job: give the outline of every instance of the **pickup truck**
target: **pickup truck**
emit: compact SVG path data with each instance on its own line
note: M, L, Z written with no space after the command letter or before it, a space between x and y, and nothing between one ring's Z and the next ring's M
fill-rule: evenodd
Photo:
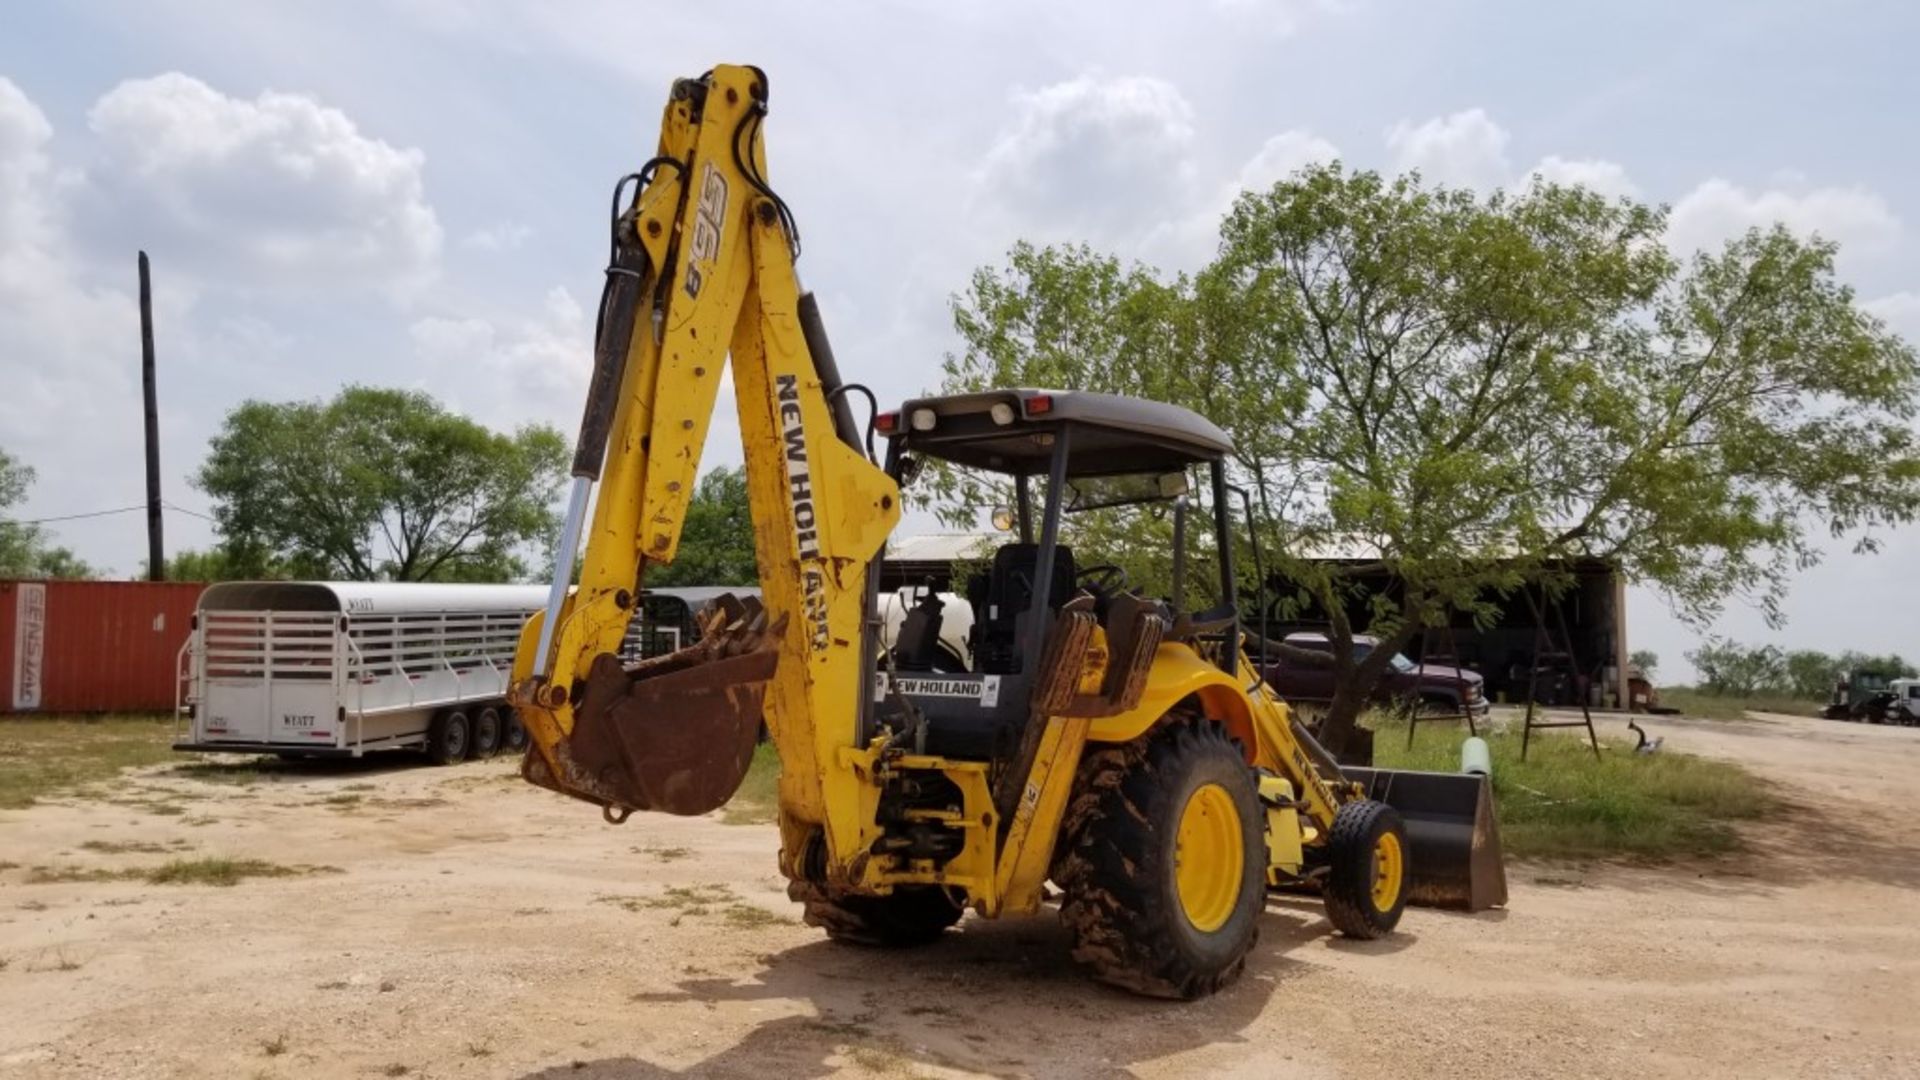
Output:
M1453 666L1415 663L1396 652L1376 688L1375 699L1381 706L1414 701L1427 710L1483 716L1490 710L1481 674ZM1331 700L1334 682L1332 644L1323 633L1299 631L1282 639L1287 646L1325 654L1325 663L1291 660L1272 655L1262 672L1269 685L1290 703L1307 705L1324 704ZM1369 635L1354 635L1355 660L1365 657L1380 641Z

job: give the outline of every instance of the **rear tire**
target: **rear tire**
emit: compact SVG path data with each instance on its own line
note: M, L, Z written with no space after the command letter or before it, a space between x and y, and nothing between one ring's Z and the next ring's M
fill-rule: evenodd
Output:
M1220 724L1199 718L1174 718L1140 740L1087 754L1077 779L1053 876L1065 893L1060 916L1076 939L1072 955L1103 981L1149 996L1192 999L1212 994L1239 977L1256 938L1267 886L1263 820L1252 770Z
M1378 939L1393 931L1403 912L1411 879L1408 864L1409 845L1401 818L1390 806L1372 799L1348 803L1338 810L1329 837L1328 859L1329 871L1323 887L1325 908L1330 922L1345 936L1362 940Z
M470 758L477 760L490 758L499 750L503 734L501 713L496 707L489 705L481 708L473 716L470 732Z
M811 899L804 902L804 922L823 929L835 941L878 947L905 947L929 944L960 919L965 910L938 886L899 887L887 896L846 896L831 900Z
M465 759L470 742L471 726L467 714L461 710L451 709L436 714L430 723L427 735L426 750L428 758L436 765L456 764Z
M528 738L526 730L517 713L510 711L505 714L505 724L501 737L501 747L504 752L519 754L526 749Z

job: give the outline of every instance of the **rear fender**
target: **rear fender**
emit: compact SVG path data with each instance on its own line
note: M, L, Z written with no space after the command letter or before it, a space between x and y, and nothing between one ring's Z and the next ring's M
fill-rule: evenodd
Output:
M1250 704L1239 682L1197 654L1191 646L1181 642L1162 642L1155 654L1142 695L1134 709L1092 721L1087 736L1089 743L1125 743L1143 735L1171 710L1189 697L1197 699L1205 715L1223 724L1250 764L1254 762L1258 743Z

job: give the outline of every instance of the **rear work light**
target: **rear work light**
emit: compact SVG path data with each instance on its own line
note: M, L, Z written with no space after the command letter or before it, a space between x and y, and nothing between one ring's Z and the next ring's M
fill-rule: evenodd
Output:
M875 430L884 435L893 435L899 430L899 414L896 410L877 414L874 419L873 424Z
M1053 405L1053 400L1050 395L1040 394L1027 398L1025 403L1027 415L1031 416L1044 415L1051 412Z

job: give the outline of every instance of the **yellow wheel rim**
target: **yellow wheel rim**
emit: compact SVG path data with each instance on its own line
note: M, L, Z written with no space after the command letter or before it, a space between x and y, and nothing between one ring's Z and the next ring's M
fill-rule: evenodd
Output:
M1182 910L1190 924L1201 932L1213 932L1222 927L1232 915L1245 872L1242 827L1236 806L1229 792L1219 784L1210 783L1194 790L1181 814L1176 837L1175 860L1175 881Z
M1402 843L1398 835L1388 832L1380 835L1375 844L1373 855L1371 898L1376 910L1382 912L1390 911L1399 898L1403 886L1405 863Z

